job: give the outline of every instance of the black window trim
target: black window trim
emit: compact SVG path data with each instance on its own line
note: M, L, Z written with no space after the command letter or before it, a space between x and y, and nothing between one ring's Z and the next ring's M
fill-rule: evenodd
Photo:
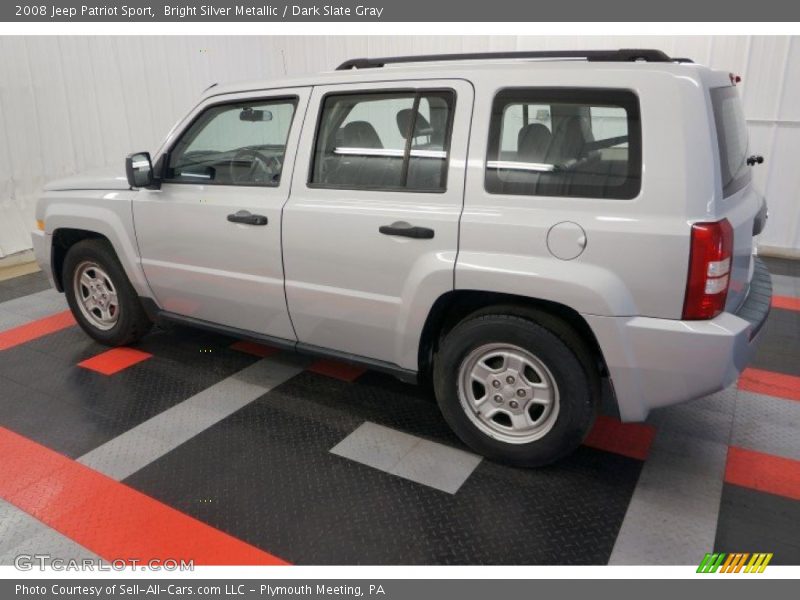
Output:
M639 96L634 89L626 88L578 87L559 86L522 86L499 88L492 99L489 119L489 129L485 155L483 162L483 186L486 193L493 196L520 196L545 198L623 201L636 199L641 193L643 166L643 138L641 126L641 110ZM629 151L633 155L629 159L629 169L625 184L619 188L631 187L623 196L609 196L566 194L536 194L505 191L501 192L490 190L490 170L488 166L492 156L498 156L502 119L493 119L497 103L507 94L521 94L529 104L546 103L560 100L576 103L581 102L588 106L614 106L633 111L633 117L628 111L628 123ZM631 179L630 175L638 171L638 178ZM628 101L619 100L625 96Z
M739 169L736 174L731 173L731 178L727 183L723 181L723 150L727 148L726 130L718 109L715 95L719 94L729 97L735 96L742 103L736 87L732 85L709 88L709 93L716 132L720 189L724 198L729 198L748 186L752 180L751 169L747 167L746 160L748 152L746 147L744 155L745 161L743 165L745 169ZM749 145L749 128L747 131ZM748 127L746 120L744 127ZM726 166L730 169L730 165Z
M455 117L458 99L458 95L455 89L447 87L436 86L434 87L412 87L370 88L338 90L327 92L320 99L317 111L316 124L311 151L306 184L309 189L316 189L406 193L411 194L443 194L447 192ZM409 189L405 187L379 186L358 186L347 184L323 184L312 181L316 156L316 150L320 135L325 104L327 99L331 96L353 96L403 94L413 94L414 106L418 106L419 99L427 93L448 93L452 95L452 103L447 125L445 150L446 154L441 188L423 189ZM411 137L406 140L406 148L404 152L404 180L406 180L410 151ZM416 114L410 126L413 132L416 126Z
M287 95L249 97L235 100L222 100L208 104L201 110L196 115L181 131L169 148L160 156L161 167L159 175L163 184L186 185L195 185L231 187L279 188L284 179L284 174L282 169L280 180L276 183L217 183L212 180L194 181L184 181L166 178L173 151L183 138L203 115L210 110L222 106L233 106L241 104L250 104L262 102L277 103L281 101L290 101L294 107L291 122L287 131L286 142L286 149L288 149L290 139L296 120L300 98L296 93Z

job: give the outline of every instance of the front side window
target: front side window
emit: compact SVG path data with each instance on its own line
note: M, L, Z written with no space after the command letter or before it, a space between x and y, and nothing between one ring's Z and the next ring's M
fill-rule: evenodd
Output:
M408 191L444 191L446 180L454 97L452 91L408 91L398 92L329 95L324 100L315 145L310 181L310 185L339 188Z
M486 189L491 193L500 194L626 199L634 198L639 193L641 176L641 133L638 99L632 92L620 90L544 88L502 90L495 98L492 110L486 168Z
M277 186L280 181L286 148L286 144L296 105L296 99L245 102L213 106L200 115L182 136L170 152L165 179L174 182L226 185L248 185Z

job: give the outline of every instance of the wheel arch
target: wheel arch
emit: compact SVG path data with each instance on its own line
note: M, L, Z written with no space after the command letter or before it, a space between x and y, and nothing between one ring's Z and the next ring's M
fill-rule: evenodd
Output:
M573 333L579 337L589 351L601 377L607 377L608 371L600 345L592 329L583 317L574 309L563 304L542 299L511 294L476 290L452 290L440 296L434 303L429 312L423 327L419 345L419 373L424 378L429 377L434 355L443 336L464 319L472 315L489 312L495 309L505 314L511 314L525 318L533 318L544 315L557 319L571 329Z
M106 236L95 231L65 227L54 229L51 248L51 265L54 283L57 290L60 292L64 292L63 271L64 260L69 250L76 244L84 240L91 239L98 239L106 241L113 249L113 245Z

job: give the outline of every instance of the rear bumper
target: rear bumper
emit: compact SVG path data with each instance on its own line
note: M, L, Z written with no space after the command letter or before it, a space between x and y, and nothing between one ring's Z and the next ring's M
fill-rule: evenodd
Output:
M736 313L726 312L709 321L684 321L642 317L602 317L583 315L595 333L604 355L616 396L621 418L626 421L644 420L651 409L697 398L720 390L732 384L752 358L771 305L771 278L762 260L756 259L755 271L748 296Z

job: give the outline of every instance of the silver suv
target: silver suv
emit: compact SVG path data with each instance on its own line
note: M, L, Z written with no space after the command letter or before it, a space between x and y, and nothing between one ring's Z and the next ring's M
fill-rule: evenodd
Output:
M528 466L547 464L572 451L589 432L606 390L622 420L643 420L651 409L709 394L731 384L749 360L770 306L771 283L763 263L754 257L754 238L764 226L767 208L751 186L751 168L764 160L747 152L747 132L733 76L649 50L402 57L348 61L335 72L305 78L212 86L156 152L128 156L126 178L115 173L76 177L47 185L37 207L38 230L32 234L38 259L90 337L109 345L133 344L157 319L181 322L308 353L331 356L432 385L445 419L466 444L488 457Z

